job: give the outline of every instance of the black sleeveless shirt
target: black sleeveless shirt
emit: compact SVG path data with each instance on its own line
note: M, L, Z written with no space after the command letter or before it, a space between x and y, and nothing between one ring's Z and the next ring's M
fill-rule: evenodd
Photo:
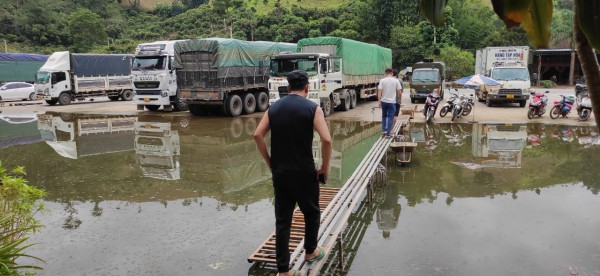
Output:
M299 95L294 94L290 94L280 99L271 106L268 111L271 135L271 166L273 171L288 171L292 172L299 171L315 171L315 165L312 150L312 146L314 126L313 125L317 104Z

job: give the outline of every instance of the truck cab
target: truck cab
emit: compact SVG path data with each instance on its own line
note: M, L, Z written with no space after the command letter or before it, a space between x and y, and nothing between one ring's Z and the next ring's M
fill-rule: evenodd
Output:
M67 71L38 71L36 74L36 79L34 85L34 90L37 96L37 99L44 100L49 104L53 105L57 103L59 99L57 99L56 95L60 95L64 91L71 91L72 89L70 73Z
M136 47L135 56L132 65L131 74L133 83L134 95L133 101L137 106L138 110L142 110L145 108L151 111L157 111L162 105L165 110L172 111L170 110L180 111L187 110L186 104L180 100L177 86L176 73L173 66L174 54L174 47L175 43L186 40L175 40L173 41L159 41L141 44Z
M519 103L520 107L525 107L531 91L531 83L528 69L520 64L514 63L498 63L493 67L491 69L489 75L492 79L502 83L501 87L493 87L486 91L485 91L483 96L487 105L490 106L495 102L515 103ZM480 95L479 99L482 100Z
M410 95L411 103L414 103L418 100L426 100L428 94L436 92L443 100L444 95L445 79L445 64L442 62L435 62L431 59L425 59L424 61L414 64L412 68L412 75L410 83Z

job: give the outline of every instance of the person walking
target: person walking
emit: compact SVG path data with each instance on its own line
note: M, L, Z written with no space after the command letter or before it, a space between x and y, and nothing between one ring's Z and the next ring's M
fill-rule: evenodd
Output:
M378 87L378 94L379 106L382 110L382 135L387 137L391 137L391 131L393 127L393 118L395 113L396 105L395 107L397 94L401 93L402 89L402 86L399 80L393 76L393 71L390 67L385 70L385 77L380 80Z
M276 241L276 259L279 275L292 275L289 270L290 258L289 242L292 218L296 203L304 215L305 225L305 238L304 247L306 254L304 259L308 262L313 262L323 258L326 254L324 250L316 244L320 222L319 193L319 177L324 184L329 173L329 166L332 148L331 137L321 108L315 103L307 99L309 87L307 72L296 70L287 74L289 95L278 100L264 114L254 134L255 141L259 151L271 170L275 197ZM322 164L317 171L312 152L313 131L316 130L321 140L321 156ZM264 137L269 130L271 134L271 152L270 156Z

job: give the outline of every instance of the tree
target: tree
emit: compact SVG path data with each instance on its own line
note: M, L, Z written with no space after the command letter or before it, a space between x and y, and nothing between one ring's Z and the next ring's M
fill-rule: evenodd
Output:
M70 15L68 19L68 26L69 32L73 41L73 50L79 52L85 52L91 49L93 45L103 43L107 37L104 27L104 21L96 14L87 9L80 9Z
M462 50L457 47L453 46L448 46L441 49L440 60L444 61L446 65L446 71L445 69L446 78L450 80L473 74L475 61L473 54L470 52Z
M396 26L391 30L390 47L392 49L394 65L393 66L398 68L411 66L415 63L423 59L423 57L430 55L429 47L424 47L423 39L419 32L419 27L415 25L411 26Z

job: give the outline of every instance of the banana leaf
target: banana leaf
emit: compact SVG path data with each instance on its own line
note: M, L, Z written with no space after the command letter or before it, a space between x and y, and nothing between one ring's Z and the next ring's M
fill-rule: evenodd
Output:
M444 9L447 4L447 0L421 0L420 6L422 14L436 27L440 27L444 26L445 22Z
M596 49L596 51L600 51L600 1L596 0L574 0L577 1L578 11L578 21L580 28L583 32L592 47Z
M548 48L551 37L551 27L553 8L553 0L533 0L529 12L523 21L524 28L536 48Z
M533 0L491 0L495 12L504 22L507 28L514 27L520 25L523 21L528 15Z

